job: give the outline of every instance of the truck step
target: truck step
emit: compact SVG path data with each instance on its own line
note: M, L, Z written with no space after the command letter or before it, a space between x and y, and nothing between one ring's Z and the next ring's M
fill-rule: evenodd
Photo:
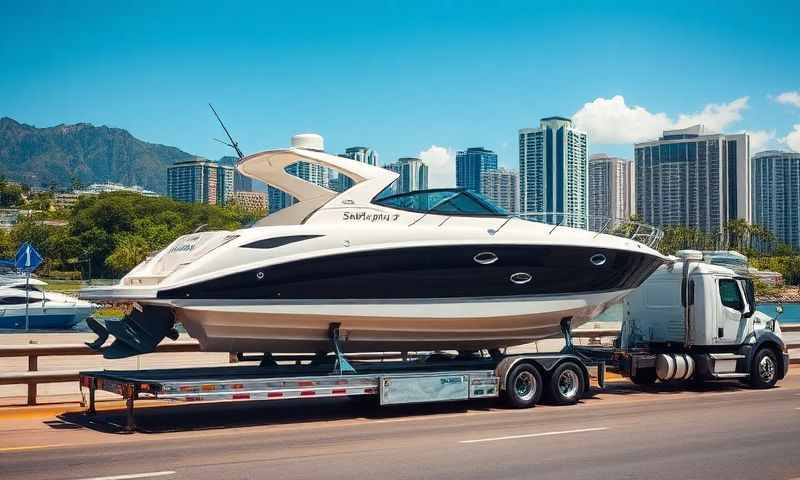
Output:
M715 360L735 360L747 358L745 355L730 353L713 353L708 355Z
M745 378L749 376L749 374L745 373L715 373L714 372L713 377L717 379L730 379Z

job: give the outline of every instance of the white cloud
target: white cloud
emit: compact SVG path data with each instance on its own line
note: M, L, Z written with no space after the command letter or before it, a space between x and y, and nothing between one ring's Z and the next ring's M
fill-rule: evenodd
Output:
M628 144L658 138L664 130L687 127L699 123L704 124L707 130L716 132L741 119L741 112L747 108L749 97L743 97L721 104L708 104L699 112L679 115L677 120L670 119L666 113L653 113L640 106L628 106L623 96L617 95L609 99L599 98L585 104L572 116L577 128L587 131L591 142L601 144Z
M639 106L627 106L622 95L617 95L610 99L599 98L587 103L578 111L572 117L576 127L587 132L592 143L604 144L633 143L647 139L658 137L664 129L668 129L672 123L665 113L654 114Z
M788 133L785 137L779 139L779 142L785 144L792 150L800 153L800 124L795 124L792 131Z
M728 125L739 121L742 117L741 112L747 108L749 97L741 97L728 103L718 104L707 104L701 112L693 114L680 114L678 120L675 125L676 128L682 128L697 124L704 124L707 131L716 132L721 132Z
M427 149L419 152L418 156L429 168L429 188L455 187L455 151L449 148L433 145Z
M796 107L800 108L800 91L789 91L781 93L774 99L779 103L792 105Z
M752 154L767 150L773 147L776 136L775 130L770 131L762 130L752 131L745 132L750 135L750 149Z

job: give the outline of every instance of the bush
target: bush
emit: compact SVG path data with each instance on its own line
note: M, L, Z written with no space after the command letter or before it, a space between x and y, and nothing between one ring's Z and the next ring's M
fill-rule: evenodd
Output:
M48 278L58 280L82 280L81 271L66 271L50 270L48 273Z

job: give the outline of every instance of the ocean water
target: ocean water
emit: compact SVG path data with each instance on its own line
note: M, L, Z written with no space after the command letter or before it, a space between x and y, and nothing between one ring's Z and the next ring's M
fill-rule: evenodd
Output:
M800 304L791 303L787 303L783 305L784 312L779 316L779 323L800 323ZM777 316L776 308L776 304L770 303L766 303L758 305L757 309L762 312L773 317Z
M800 304L791 303L783 304L784 313L779 318L779 323L800 323ZM605 321L618 322L622 320L622 303L612 305L601 314L593 319L595 321ZM757 309L762 312L772 317L776 317L776 304L772 303L765 303L758 305Z

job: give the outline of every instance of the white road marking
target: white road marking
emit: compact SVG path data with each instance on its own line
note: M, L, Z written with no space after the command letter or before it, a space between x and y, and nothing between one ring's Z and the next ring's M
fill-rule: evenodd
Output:
M112 476L96 477L81 479L82 480L126 480L144 478L149 478L162 476L173 475L177 473L174 471L159 471L157 472L151 472L135 474L129 474Z
M466 444L487 442L496 441L517 439L539 437L559 435L566 434L587 432L604 431L609 429L606 427L599 427L595 428L578 429L561 431L556 431L537 433L517 435L499 437L478 439L466 440L459 441L459 443Z

